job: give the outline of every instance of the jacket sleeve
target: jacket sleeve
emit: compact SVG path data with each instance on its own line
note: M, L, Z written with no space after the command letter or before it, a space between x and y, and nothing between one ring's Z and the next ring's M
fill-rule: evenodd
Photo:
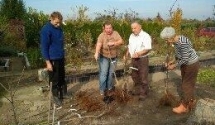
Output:
M50 41L50 37L51 33L49 32L47 31L49 30L44 29L42 30L41 31L40 35L41 47L41 51L42 55L45 60L50 60L50 57L49 50L51 42Z

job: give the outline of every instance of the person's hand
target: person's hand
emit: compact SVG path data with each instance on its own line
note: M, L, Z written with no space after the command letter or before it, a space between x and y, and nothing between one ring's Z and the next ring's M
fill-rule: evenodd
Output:
M136 51L132 56L132 58L139 58L139 55Z
M170 65L175 63L175 60L170 60L172 61L169 61L167 65Z
M173 60L171 61L170 61L166 63L165 62L165 67L166 67L175 63L175 61Z
M106 44L110 47L111 47L115 45L115 42L111 41L110 41Z
M94 55L95 60L97 61L99 56L99 53L96 52Z
M53 67L52 67L51 63L47 63L46 68L46 70L51 71L53 71Z
M176 66L176 64L172 64L174 63L170 64L167 66L168 71L169 70L173 70Z
M123 58L124 63L127 59L127 56L125 54L123 57Z

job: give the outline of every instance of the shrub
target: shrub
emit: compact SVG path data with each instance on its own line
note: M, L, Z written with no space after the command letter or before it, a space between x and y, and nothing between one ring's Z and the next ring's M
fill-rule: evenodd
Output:
M11 47L3 46L5 47L0 47L0 57L8 57L15 56L17 54L15 49L14 49Z
M197 79L198 83L204 84L208 85L212 87L215 87L215 69L207 68L203 68L205 69L200 69L200 71L199 71Z
M35 69L33 68L38 68L43 67L45 63L42 59L42 57L39 49L37 48L29 48L27 52L27 56L31 66L31 68Z

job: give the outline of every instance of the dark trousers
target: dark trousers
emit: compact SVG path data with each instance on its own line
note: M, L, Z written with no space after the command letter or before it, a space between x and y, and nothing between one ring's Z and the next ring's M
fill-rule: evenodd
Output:
M56 60L51 60L52 68L53 66L53 71L49 71L49 82L52 82L52 92L53 96L60 97L58 98L63 98L63 94L66 94L67 92L67 86L65 80L65 63L64 59L60 59Z
M137 92L141 95L147 95L148 93L149 85L148 78L148 74L149 70L148 65L149 62L148 57L145 57L141 58L132 58L132 63L133 67L139 69L136 71L137 70L132 70L132 74L131 75L135 85L134 87L138 89L139 89L139 92ZM138 88L136 87L140 86L140 88Z
M199 67L199 62L196 62L196 63L189 65L182 65L181 68L182 84L181 83L182 97L182 102L186 104L190 101L195 99L194 94L195 90L195 86L197 78Z

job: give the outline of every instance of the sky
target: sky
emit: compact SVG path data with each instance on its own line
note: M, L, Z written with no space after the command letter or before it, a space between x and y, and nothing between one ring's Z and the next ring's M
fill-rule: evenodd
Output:
M73 18L77 17L77 10L76 8L81 6L88 7L87 15L91 18L93 19L96 15L96 13L104 13L104 10L112 10L117 9L116 13L125 13L126 11L131 12L128 10L136 11L134 12L138 13L140 18L152 18L156 17L159 12L161 16L161 17L165 19L169 18L169 11L172 6L174 11L178 8L182 9L183 13L183 18L190 19L194 19L203 20L213 16L215 1L215 0L161 0L23 0L25 4L26 7L31 7L39 11L43 11L44 13L49 14L54 11L58 11L62 13L64 19Z

